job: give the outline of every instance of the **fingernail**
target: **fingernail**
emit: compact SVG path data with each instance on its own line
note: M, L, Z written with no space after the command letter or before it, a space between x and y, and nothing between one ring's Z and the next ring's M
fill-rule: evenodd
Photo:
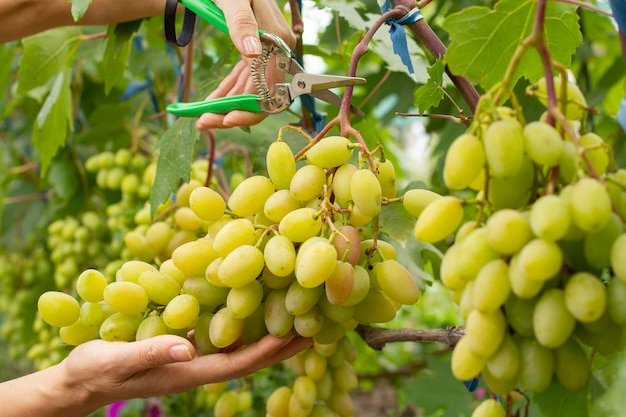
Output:
M243 42L244 54L248 56L255 56L260 55L262 51L262 47L259 38L254 36L250 36L245 38L244 38Z
M193 359L193 354L186 345L176 345L170 348L170 353L173 359L180 362L189 361Z

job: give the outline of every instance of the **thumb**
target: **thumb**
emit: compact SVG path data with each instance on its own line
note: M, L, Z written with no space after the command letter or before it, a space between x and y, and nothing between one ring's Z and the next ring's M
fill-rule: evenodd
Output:
M238 50L246 57L255 57L261 54L262 48L258 32L258 25L249 0L232 0L228 1L222 0L216 0L216 4L221 8L224 13L226 21L232 41Z
M191 361L195 355L195 351L191 343L184 338L172 335L160 335L143 340L129 343L122 345L124 350L125 360L125 364L137 371L153 368L171 363Z

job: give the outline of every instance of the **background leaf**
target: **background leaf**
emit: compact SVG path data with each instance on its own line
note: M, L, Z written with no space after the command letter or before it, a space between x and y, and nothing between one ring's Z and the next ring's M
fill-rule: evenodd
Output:
M546 390L538 394L533 395L532 400L540 409L542 417L585 417L589 416L588 393L587 388L579 392L572 392L568 391L559 383L555 380Z
M87 10L92 1L93 0L71 0L72 5L71 10L72 16L75 22L77 22L82 19L83 16Z
M127 22L109 26L106 38L106 48L104 57L105 81L105 92L108 94L116 83L120 80L126 69L132 45L130 41L133 35L139 28L141 24L142 20L134 20L136 21Z

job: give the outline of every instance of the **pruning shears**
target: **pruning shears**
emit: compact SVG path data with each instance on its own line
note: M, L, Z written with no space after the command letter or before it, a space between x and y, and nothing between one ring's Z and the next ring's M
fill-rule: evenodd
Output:
M330 90L337 87L357 85L366 82L365 78L315 74L305 72L292 51L284 41L276 35L259 30L263 53L251 62L251 76L259 94L243 94L196 102L174 103L167 106L166 110L176 116L195 117L207 113L224 114L234 110L241 110L253 112L274 114L286 110L297 97L307 94L336 106L340 106L341 98ZM229 32L223 12L212 0L169 0L170 13L166 7L166 37L182 46L178 39L172 39L173 25L172 2L174 11L178 2L186 8L183 24L183 31L185 24L194 26L196 14L226 34ZM266 78L266 68L271 57L275 57L276 68L281 72L291 76L291 83L275 83L273 96ZM360 116L364 115L360 110L352 106L351 111ZM188 32L186 37L191 39Z

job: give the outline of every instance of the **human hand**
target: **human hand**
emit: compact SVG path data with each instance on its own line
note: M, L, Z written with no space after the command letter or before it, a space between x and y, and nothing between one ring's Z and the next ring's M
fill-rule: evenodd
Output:
M163 335L136 342L110 342L96 340L77 346L59 366L63 381L74 391L77 390L84 395L74 395L73 398L84 398L85 407L92 411L101 406L120 400L135 398L142 398L182 392L204 384L226 381L244 376L288 358L312 345L312 340L291 335L279 338L269 335L257 342L232 352L196 356L194 347L187 339L172 335Z
M253 58L261 54L262 48L258 33L259 28L276 35L283 39L292 49L297 41L294 35L274 0L214 0L224 13L231 38L235 46L242 54L244 59L235 65L231 72L206 99L211 99L228 96L249 93L258 94L250 76L250 63ZM241 111L232 111L225 115L208 113L199 117L195 126L200 130L257 124L265 118L266 114ZM269 85L284 81L284 74L277 70L269 61L267 75Z

